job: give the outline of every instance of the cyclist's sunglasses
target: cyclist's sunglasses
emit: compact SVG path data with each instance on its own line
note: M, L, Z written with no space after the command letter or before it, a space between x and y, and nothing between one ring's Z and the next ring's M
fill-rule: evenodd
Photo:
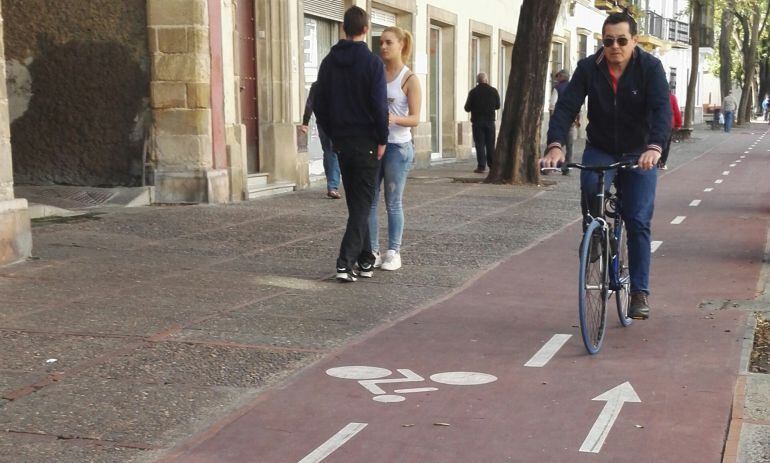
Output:
M603 38L602 40L603 46L608 48L613 46L613 45L616 41L620 47L623 47L627 45L629 41L629 39L625 37L621 37L617 38Z

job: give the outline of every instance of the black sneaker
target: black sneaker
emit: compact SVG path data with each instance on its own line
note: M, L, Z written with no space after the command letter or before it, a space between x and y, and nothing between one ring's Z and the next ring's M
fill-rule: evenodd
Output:
M628 317L637 320L645 320L649 318L650 308L647 294L643 292L635 292L631 294L631 298L628 313Z
M359 268L358 275L363 278L372 278L373 276L373 272L374 268L373 264L360 264L359 262L358 266Z
M336 279L341 282L357 282L357 276L355 272L349 269L345 268L336 268Z

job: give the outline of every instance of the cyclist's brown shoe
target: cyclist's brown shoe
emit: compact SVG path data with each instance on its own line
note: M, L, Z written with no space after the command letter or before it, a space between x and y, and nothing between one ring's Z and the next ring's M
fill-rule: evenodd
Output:
M649 318L650 310L647 294L643 292L636 292L631 294L631 298L628 313L629 318L637 320L645 320Z

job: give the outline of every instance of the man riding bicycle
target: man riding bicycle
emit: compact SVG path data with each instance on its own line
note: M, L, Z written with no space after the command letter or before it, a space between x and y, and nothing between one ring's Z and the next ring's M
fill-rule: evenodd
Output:
M649 315L649 271L651 256L651 224L657 179L656 166L669 135L672 115L669 100L669 86L661 61L638 47L637 24L628 13L612 13L603 24L603 49L592 56L579 61L571 81L558 100L548 129L548 146L541 162L542 168L557 168L564 162L565 156L562 148L565 144L569 129L587 96L588 111L587 142L582 161L584 165L605 165L622 160L637 159L638 170L607 171L605 188L609 188L616 174L618 187L622 193L622 208L628 236L629 269L631 284L631 299L628 316L635 319L647 319ZM584 216L595 216L600 207L596 203L597 173L583 169L581 173L582 204Z

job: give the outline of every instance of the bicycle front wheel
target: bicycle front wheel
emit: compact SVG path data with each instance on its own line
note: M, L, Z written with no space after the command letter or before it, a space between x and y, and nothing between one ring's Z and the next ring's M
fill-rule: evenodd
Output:
M618 248L615 263L615 273L617 280L617 288L615 292L615 296L618 314L621 325L625 327L633 323L633 319L628 316L628 310L630 302L630 278L628 262L628 251L627 236L625 228L625 224L620 218L616 223L615 235Z
M590 224L585 232L581 245L580 254L579 283L579 317L581 333L585 347L590 354L596 354L601 349L606 329L606 305L609 289L608 273L607 269L608 253L607 238L600 222L595 220Z

